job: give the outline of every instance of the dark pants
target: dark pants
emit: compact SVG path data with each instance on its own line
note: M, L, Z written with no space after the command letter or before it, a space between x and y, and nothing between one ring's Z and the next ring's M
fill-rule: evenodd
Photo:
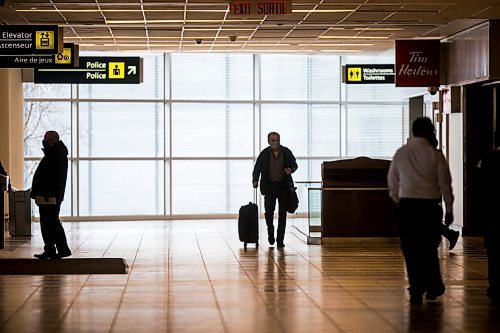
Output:
M59 218L60 204L54 205L39 205L41 231L44 243L44 252L50 255L55 255L57 246L57 253L66 253L70 252L64 230Z
M282 244L284 240L287 212L286 210L287 206L289 189L285 184L279 183L271 184L269 193L265 195L264 203L265 209L265 214L266 224L268 228L268 232L274 232L273 218L276 204L276 200L278 200L279 207L278 214L278 222L277 235L276 240L278 244Z
M489 284L488 291L488 295L497 302L500 301L500 226L497 224L489 224L485 226L484 241L487 250L488 262L488 280Z
M444 289L444 285L442 281L437 250L441 240L441 231L443 211L437 200L417 199L401 199L398 211L400 227L400 234L402 251L405 259L406 266L410 287L410 295L420 297L426 292L430 294L440 294Z

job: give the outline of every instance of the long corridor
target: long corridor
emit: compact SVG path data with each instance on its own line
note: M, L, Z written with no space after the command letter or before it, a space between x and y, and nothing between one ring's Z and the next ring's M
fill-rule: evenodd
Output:
M500 332L500 308L492 306L486 296L486 255L480 238L461 238L454 251L448 251L446 242L442 243L440 251L442 273L447 287L445 296L419 306L410 306L407 299L405 270L399 244L393 241L352 239L322 246L308 245L289 225L285 239L286 249L270 247L261 221L261 244L257 249L251 245L245 251L237 236L237 222L233 220L208 220L202 221L79 222L64 224L75 257L124 257L129 265L129 274L113 275L48 275L0 276L0 332L9 332L294 332ZM6 247L0 254L1 258L29 258L43 248L38 222L34 224L34 236L30 238L6 238Z

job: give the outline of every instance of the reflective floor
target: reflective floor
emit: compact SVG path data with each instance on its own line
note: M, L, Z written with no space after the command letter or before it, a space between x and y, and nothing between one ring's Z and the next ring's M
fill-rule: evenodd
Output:
M486 296L486 258L481 238L461 238L456 248L450 252L445 241L440 249L441 267L447 290L445 295L436 302L415 306L409 306L406 292L407 284L402 256L397 243L354 240L319 246L309 245L289 227L285 241L286 248L281 250L269 246L262 228L260 247L244 249L237 236L237 226L234 220L200 221L82 222L64 224L75 257L124 257L129 265L129 275L92 275L0 276L0 332L266 332L500 332L500 309L491 305ZM30 257L42 247L39 225L35 222L33 238L6 239L6 248L0 252L0 257Z

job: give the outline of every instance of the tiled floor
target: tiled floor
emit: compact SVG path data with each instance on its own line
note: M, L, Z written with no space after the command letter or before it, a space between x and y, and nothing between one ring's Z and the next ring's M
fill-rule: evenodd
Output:
M83 222L64 224L75 257L124 257L130 266L128 275L96 275L0 276L0 332L277 332L500 332L500 309L490 305L486 295L486 260L481 238L462 238L451 253L443 243L440 253L443 276L447 287L446 295L436 302L410 307L407 300L404 264L398 244L383 242L342 242L322 246L308 245L288 227L284 250L269 247L262 229L260 248L250 246L246 251L238 240L236 222L232 220L200 221ZM42 247L38 224L33 224L35 235L30 239L7 239L6 248L0 252L0 257L30 257Z

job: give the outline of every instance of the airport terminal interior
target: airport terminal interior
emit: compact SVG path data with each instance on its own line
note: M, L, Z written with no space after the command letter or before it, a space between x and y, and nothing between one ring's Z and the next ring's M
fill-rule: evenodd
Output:
M500 332L500 308L488 299L488 258L483 241L484 201L486 193L478 169L481 159L493 148L493 134L500 122L497 111L500 100L500 2L492 1L357 0L353 1L315 0L185 0L181 1L121 0L0 0L0 161L9 178L0 176L2 231L0 246L0 332ZM410 139L413 119L429 116L435 126L439 149L449 163L454 197L452 230L461 232L456 245L443 237L438 253L446 293L436 299L410 305L405 264L400 244L395 207L389 197L385 176L395 152ZM35 171L43 156L42 141L47 130L56 130L68 149L67 184L60 214L72 254L64 259L37 260L32 255L43 252L39 207L29 197ZM252 171L260 152L268 146L268 132L279 132L282 145L292 150L299 166L293 177L299 202L296 212L288 214L283 248L269 242L264 214L264 197L252 187ZM239 208L251 202L258 204L258 244L239 241Z

